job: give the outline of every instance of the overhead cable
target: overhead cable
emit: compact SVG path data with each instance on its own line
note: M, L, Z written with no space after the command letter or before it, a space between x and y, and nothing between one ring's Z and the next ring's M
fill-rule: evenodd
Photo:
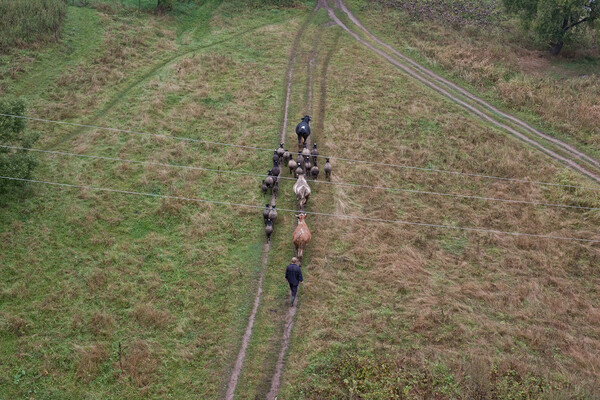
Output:
M448 225L424 223L376 218L348 215L305 211L304 214L316 215L347 219L361 220L374 222L391 223L416 226L479 232L528 237L594 243L600 243L599 239L585 239L581 238L527 233L503 231L484 228L477 228L463 227ZM186 197L165 195L115 189L73 184L61 183L38 180L1 176L0 179L19 181L65 187L77 188L108 192L177 200L206 203L257 209L262 209L265 207L260 206L237 203ZM298 214L298 210L284 209L277 208L278 212L289 212Z
M556 183L525 179L504 177L482 174L456 171L414 166L402 164L385 163L332 156L324 155L318 155L317 158L328 158L331 160L336 160L354 163L358 163L420 171L432 173L437 173L480 178L485 179L497 180L527 184L531 184L589 190L600 191L600 187L595 187ZM34 121L89 128L124 133L155 137L214 145L273 152L273 149L261 147L242 145L176 136L150 133L130 130L106 127L91 125L37 118L8 114L0 113L0 116L16 118Z
M458 194L411 189L380 186L365 185L349 183L307 179L307 182L310 182L366 189L429 195L458 198L509 203L516 204L523 204L549 207L578 209L591 211L600 210L600 208L561 204L548 203L514 199L510 199ZM172 164L144 161L102 156L98 156L58 151L29 148L16 146L0 145L0 148L31 151L64 156L69 156L122 162L157 166L170 167L219 173L234 174L264 178L264 175L241 171L237 171ZM295 181L295 178L279 176L279 179L290 180Z

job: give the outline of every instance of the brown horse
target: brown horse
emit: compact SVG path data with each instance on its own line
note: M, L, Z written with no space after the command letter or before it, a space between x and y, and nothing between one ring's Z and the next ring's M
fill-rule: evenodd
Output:
M296 251L296 255L301 261L302 259L304 250L311 239L311 234L305 221L306 214L301 214L297 216L298 220L298 224L296 228L293 233L293 242L295 246Z

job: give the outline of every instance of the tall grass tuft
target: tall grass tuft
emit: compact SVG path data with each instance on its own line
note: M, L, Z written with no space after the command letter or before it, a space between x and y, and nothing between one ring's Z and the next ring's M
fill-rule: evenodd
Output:
M5 52L15 46L22 46L33 43L40 40L58 38L60 26L66 14L66 0L0 0L0 52Z

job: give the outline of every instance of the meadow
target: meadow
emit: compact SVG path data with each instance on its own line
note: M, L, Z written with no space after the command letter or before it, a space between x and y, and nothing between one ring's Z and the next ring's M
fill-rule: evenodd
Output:
M287 7L242 7L239 3L210 0L172 13L132 12L136 4L97 1L89 7L68 6L60 40L37 50L25 48L0 56L0 93L25 97L30 116L249 146L277 148L281 130L287 73L293 65L287 143L293 149L295 124L307 111L313 115L313 140L323 155L599 188L586 179L473 116L405 75L330 23L325 10L313 12L314 2ZM600 249L597 244L344 219L310 214L306 220L314 236L304 261L305 290L300 297L279 399L365 398L588 399L597 398L600 305L598 299ZM265 238L261 210L32 184L0 198L0 398L222 398L253 302ZM314 183L307 211L516 232L598 239L599 211L455 198L337 185L343 183L463 194L600 208L600 191L474 178L334 160L332 183ZM476 62L484 46L474 39L488 34L476 28L471 37L434 21L406 23L404 12L384 10L374 3L355 0L348 3L366 26L389 43L498 104L589 150L596 127L590 122L552 112L545 82L566 81L560 100L571 94L574 75L553 75L581 66L581 61L561 60L547 70L520 73L516 61L509 79L491 80L482 70L496 75L505 65L490 56L485 68ZM257 178L181 168L42 154L35 179L262 206L265 202ZM261 173L272 165L269 152L112 132L91 128L29 122L29 127L43 133L37 148L134 160ZM272 240L256 322L236 394L238 399L264 398L271 383L289 305L283 271L294 251L290 241L295 215L281 211ZM501 85L512 80L527 82L528 93L547 100L524 102L520 108L502 96ZM288 181L281 185L277 208L295 209L295 200ZM443 46L463 46L468 62L458 63L455 50L443 60ZM593 83L580 96L594 96Z

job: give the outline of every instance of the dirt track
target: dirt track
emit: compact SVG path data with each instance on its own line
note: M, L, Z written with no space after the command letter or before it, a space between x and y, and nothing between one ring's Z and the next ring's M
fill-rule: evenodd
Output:
M376 43L385 48L387 52L382 50L366 40L346 26L335 14L335 9L330 6L326 0L319 0L317 7L326 9L331 19L339 26L363 45L406 73L445 97L453 101L472 114L512 134L524 142L542 152L553 159L562 163L592 179L600 184L600 163L596 160L571 146L559 140L541 132L513 116L502 112L464 89L438 75L397 51L370 33L348 9L342 0L335 0L335 8L339 9L347 15L350 21ZM543 142L536 141L518 129L525 131ZM498 115L506 119L506 123L498 121ZM585 167L574 160L582 162L586 165ZM454 94L449 91L459 92Z
M264 272L268 264L268 257L270 249L270 243L266 243L263 250L263 255L257 289L253 306L237 357L227 387L225 397L228 400L233 400L245 358L247 349L252 335L252 331L256 315L262 292L262 287L264 279ZM308 17L301 26L296 35L290 53L284 86L284 96L283 119L280 139L280 143L285 143L288 120L288 112L289 108L292 82L297 55L297 50L304 31L310 19ZM276 197L273 194L270 202L271 206L276 205ZM279 183L281 174L285 170L281 167L281 172L276 178Z
M569 145L538 131L522 121L497 109L462 88L438 75L405 56L370 33L348 9L342 0L335 0L335 7L345 13L353 24L365 33L372 40L387 50L380 49L351 30L336 16L335 11L326 0L319 0L314 11L324 8L333 21L360 43L409 75L459 105L472 114L512 134L521 140L552 158L593 179L600 183L600 175L594 171L594 167L600 167L600 163ZM246 351L251 337L256 311L260 302L264 272L268 260L269 244L265 244L263 261L254 304L227 390L226 399L233 399L236 387L242 368ZM279 392L285 364L285 358L291 339L297 307L291 307L285 314L281 346L271 381L270 390L266 396L267 400L275 400ZM288 113L294 68L297 57L297 50L305 27L311 16L309 16L298 32L291 49L285 84L285 98L281 136L281 143L285 143L285 137L288 121ZM338 36L325 57L321 74L321 96L316 124L316 132L322 132L325 109L325 99L327 82L326 75L329 60L337 45ZM313 107L313 75L315 60L318 50L319 41L315 40L307 65L308 76L307 83L307 110L310 115ZM521 129L553 144L558 149L556 151L533 139L516 129ZM578 160L592 167L586 168L574 161ZM505 118L507 123L496 120L498 116ZM274 197L271 204L275 204Z

